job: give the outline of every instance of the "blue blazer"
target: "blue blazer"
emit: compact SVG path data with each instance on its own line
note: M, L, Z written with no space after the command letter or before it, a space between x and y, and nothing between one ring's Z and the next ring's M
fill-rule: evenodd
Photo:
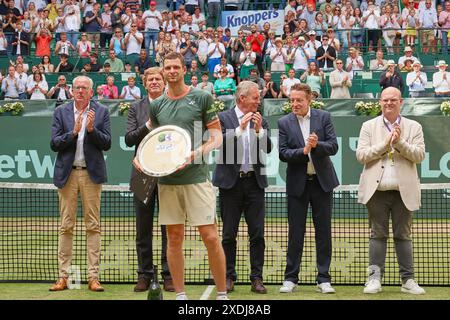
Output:
M53 116L52 131L50 146L52 150L58 153L55 164L53 181L55 186L62 188L66 183L71 172L75 156L77 139L72 134L75 122L74 115L74 103L73 101L56 108ZM91 100L89 107L95 111L94 130L89 134L86 130L83 146L87 170L91 179L95 183L100 184L107 181L106 166L102 151L106 151L110 149L111 145L111 140L110 121L108 109L97 102Z
M218 163L216 165L212 181L214 186L225 189L232 189L238 180L242 159L238 159L238 155L243 155L243 141L242 136L237 138L235 134L235 130L239 125L239 121L236 115L234 108L232 108L223 112L219 113L219 117L222 129L223 137L223 143L220 150ZM272 144L270 139L269 124L264 118L262 125L264 129L264 137L258 138L253 130L250 130L250 141L251 159L257 159L253 167L258 185L262 189L268 186L267 178L265 174L260 171L264 168L264 163L261 158L272 151ZM253 128L253 123L250 121L250 128ZM231 146L234 150L228 150Z
M296 114L291 113L278 120L279 136L279 157L281 161L287 162L286 181L286 191L289 196L301 196L305 188L307 175L307 164L310 158L302 153L305 146L304 140ZM326 192L332 191L339 183L330 156L336 154L338 150L338 145L334 129L328 112L311 108L310 129L310 133L315 132L318 137L318 142L317 147L312 149L311 154L312 161L321 187Z

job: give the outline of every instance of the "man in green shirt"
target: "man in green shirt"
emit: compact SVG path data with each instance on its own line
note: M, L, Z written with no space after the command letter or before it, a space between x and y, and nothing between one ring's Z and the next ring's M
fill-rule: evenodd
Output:
M110 50L109 53L110 58L106 59L104 63L104 64L109 63L110 65L110 72L123 72L124 70L124 66L123 61L116 57L116 54L114 50Z
M184 226L186 219L193 226L197 226L203 241L207 249L211 272L215 281L217 290L217 300L227 300L225 256L218 234L216 223L216 199L214 190L209 180L208 167L203 159L210 151L221 146L222 142L222 131L216 110L212 107L213 101L211 94L199 89L191 88L185 84L184 79L187 70L182 55L178 53L169 53L165 58L163 64L163 73L169 89L166 94L154 100L150 105L150 120L154 128L165 125L176 125L186 130L190 135L193 149L184 166L176 172L168 176L160 178L158 187L159 199L159 220L161 225L167 225L168 243L167 255L169 266L178 300L187 300L187 296L184 290L184 258L183 254ZM203 136L207 130L210 138L203 144ZM135 159L134 164L139 165Z

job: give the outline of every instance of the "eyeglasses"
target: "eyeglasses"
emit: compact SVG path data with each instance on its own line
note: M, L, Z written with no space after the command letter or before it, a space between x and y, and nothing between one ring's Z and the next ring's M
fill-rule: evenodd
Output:
M335 63L339 65L340 64L344 64L342 62L339 62Z
M121 33L121 31L115 31L116 34Z
M132 25L131 27L136 27L136 25Z
M82 90L84 91L89 89L88 87L84 86L74 86L73 89L76 90Z

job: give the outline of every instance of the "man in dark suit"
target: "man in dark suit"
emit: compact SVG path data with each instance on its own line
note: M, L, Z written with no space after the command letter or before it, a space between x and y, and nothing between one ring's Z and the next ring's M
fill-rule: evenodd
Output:
M111 148L110 120L107 108L100 104L90 100L93 95L93 82L89 77L79 76L73 80L74 101L60 106L55 110L52 124L51 149L57 153L53 181L58 190L61 221L59 232L58 259L59 269L59 277L55 284L51 287L49 291L60 291L68 288L68 276L70 272L72 259L73 231L76 221L78 193L80 193L86 229L87 238L89 291L105 291L98 280L99 274L100 250L100 206L102 183L107 182L106 166L103 153Z
M288 199L288 219L289 227L287 261L285 272L285 281L280 289L280 293L289 293L295 291L298 281L305 233L307 212L310 203L312 208L312 215L315 231L317 266L318 272L317 277L318 291L324 293L334 293L335 291L331 286L331 278L329 272L332 251L331 232L332 191L339 183L330 156L336 154L338 146L334 129L328 112L310 108L311 98L311 88L304 84L297 84L291 87L290 101L292 105L292 112L278 120L279 136L279 156L281 161L287 162L286 181L286 191Z
M334 62L336 59L336 55L337 57L336 51L334 47L330 45L328 35L324 34L321 39L322 45L317 49L316 56L319 68L327 70L327 69L330 70L334 68Z
M25 55L25 56L29 55L30 43L30 37L28 33L23 30L23 25L20 21L16 23L16 30L13 37L12 47L13 49L12 54L15 55Z
M264 165L264 155L270 152L272 147L269 137L269 124L257 111L260 101L260 95L258 85L250 81L242 81L237 88L235 95L236 99L236 107L219 114L223 135L223 143L220 152L219 162L216 166L212 183L219 188L221 215L223 223L222 244L226 256L227 276L227 291L232 292L237 276L235 268L236 260L236 241L239 223L243 212L247 223L250 242L250 260L251 268L250 279L252 283L251 290L257 293L268 293L263 284L263 270L265 245L264 236L264 223L265 213L264 190L268 185Z
M147 201L143 202L134 193L134 202L136 213L136 248L138 260L138 281L134 289L135 292L140 292L148 290L154 272L153 265L153 247L152 243L153 231L153 218L157 193L156 187L146 192ZM141 100L133 104L129 110L127 122L127 131L125 137L125 143L130 147L135 145L135 155L139 145L142 140L151 130L151 124L149 118L149 103L163 94L165 85L161 68L154 67L146 69L144 75L144 82L148 95ZM172 280L169 270L166 253L167 243L166 227L161 225L162 239L162 253L161 257L162 265L162 276L164 280L164 289L167 291L174 291ZM134 166L132 166L131 180L135 179L139 174Z

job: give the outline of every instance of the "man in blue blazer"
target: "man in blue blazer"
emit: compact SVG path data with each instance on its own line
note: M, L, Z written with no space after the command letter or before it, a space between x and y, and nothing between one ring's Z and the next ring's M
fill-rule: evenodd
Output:
M106 166L104 159L103 152L109 150L111 146L110 122L108 110L105 106L90 100L93 95L93 82L89 77L79 76L73 80L74 101L60 106L55 109L52 126L51 149L58 153L56 160L54 172L54 183L58 188L61 223L59 231L58 259L59 269L59 277L55 284L51 287L49 291L59 291L67 289L68 285L67 281L71 266L72 254L73 231L76 221L78 193L80 193L85 221L87 237L89 290L94 291L105 291L98 280L99 274L100 246L100 204L102 184L107 181Z
M236 260L236 241L240 219L243 212L247 223L250 242L250 260L251 268L250 279L252 284L251 291L258 293L268 293L263 284L263 270L265 245L264 236L264 223L265 213L264 190L268 185L264 167L266 154L270 153L272 146L269 136L269 124L257 111L260 101L260 95L258 85L250 81L242 81L237 88L235 95L236 99L236 107L220 113L219 117L223 134L223 141L213 178L213 184L219 188L219 196L221 215L223 223L222 242L226 258L227 276L227 291L232 292L237 276L235 268Z
M279 138L279 157L281 161L287 162L286 181L286 189L288 200L288 219L289 227L287 261L285 272L285 281L280 289L280 293L289 293L294 291L297 285L303 249L307 212L310 203L312 208L312 215L315 231L317 266L318 272L317 277L318 291L324 293L334 293L329 272L332 251L331 230L331 218L333 190L339 183L330 157L338 152L338 146L334 129L328 112L310 108L311 98L311 90L309 86L304 84L297 84L291 87L290 100L292 107L292 112L278 120Z

